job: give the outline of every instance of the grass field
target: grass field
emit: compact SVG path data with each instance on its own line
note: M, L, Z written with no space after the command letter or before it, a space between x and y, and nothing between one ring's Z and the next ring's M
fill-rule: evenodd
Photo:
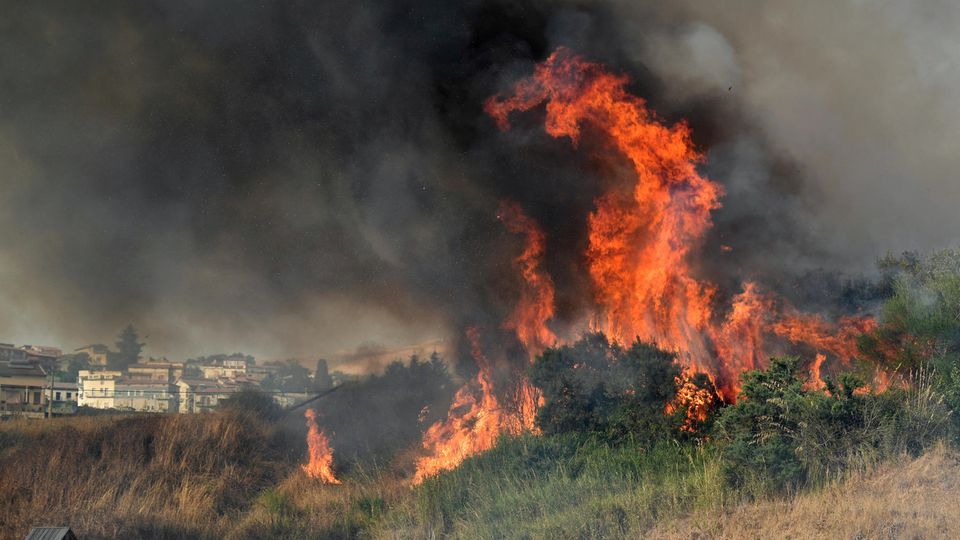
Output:
M212 538L225 537L326 538L771 538L919 538L960 537L960 516L953 503L960 495L960 456L944 444L917 458L890 459L871 470L783 496L754 500L724 485L718 452L710 447L663 445L648 451L629 445L611 446L579 438L523 436L501 440L496 448L414 488L402 463L354 465L342 471L343 485L324 485L305 476L298 466L303 454L301 434L294 426L274 425L238 412L199 415L78 418L0 423L0 530L3 538L22 538L32 525L69 524L83 538Z

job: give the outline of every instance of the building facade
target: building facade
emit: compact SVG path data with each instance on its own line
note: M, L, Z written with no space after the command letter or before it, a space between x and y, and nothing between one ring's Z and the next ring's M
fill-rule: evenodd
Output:
M46 373L38 366L32 364L19 362L12 362L8 363L0 363L0 416L13 416L44 417L46 401L44 397L44 391L49 383Z

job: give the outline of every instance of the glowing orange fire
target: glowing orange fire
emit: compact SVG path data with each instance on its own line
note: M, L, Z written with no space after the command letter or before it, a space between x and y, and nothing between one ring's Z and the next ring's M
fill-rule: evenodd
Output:
M479 368L476 377L458 390L445 420L432 425L424 435L423 445L427 455L418 460L414 482L420 482L426 477L456 466L465 458L493 447L501 433L517 434L524 430L535 431L534 421L541 396L522 374L514 373L512 379L518 381L513 388L499 390L495 388L493 373L494 367L481 348L478 328L470 328L467 332L473 358ZM545 235L535 221L525 214L516 202L502 201L497 215L509 232L524 236L524 248L519 256L514 259L514 265L522 279L522 286L516 306L504 324L504 328L513 331L532 359L548 347L556 344L556 335L547 327L547 321L554 315L554 291L552 279L540 268L545 246ZM498 397L509 393L510 406L504 405Z
M688 124L664 125L642 99L626 92L627 79L560 49L536 67L532 76L517 83L510 95L489 98L484 108L501 129L509 129L509 115L545 105L545 131L554 138L567 137L576 145L584 128L593 129L607 140L614 151L627 158L636 172L632 186L617 186L595 200L595 208L588 217L587 269L595 287L597 311L592 328L625 345L638 338L675 352L683 369L678 396L667 410L687 409L688 426L703 418L717 396L732 403L739 392L738 380L743 371L764 367L776 341L807 344L818 353L811 367L820 386L820 370L828 355L846 364L856 353L855 336L875 325L869 318L847 318L834 325L821 318L798 313L780 299L747 281L726 309L719 309L718 287L697 277L690 259L700 248L724 193L722 186L699 174L697 167L705 158L693 145ZM480 349L475 329L468 332L479 371L477 377L458 391L446 420L429 427L423 443L427 455L417 462L416 481L459 464L465 457L492 447L500 433L515 433L531 427L539 396L523 377L514 388L496 389L492 365ZM537 223L514 202L501 202L498 216L509 231L524 237L524 249L513 263L523 282L515 308L504 323L504 328L513 331L531 358L559 341L546 323L554 316L554 285L541 265L547 239ZM697 388L691 381L696 374L706 374L717 393ZM507 413L497 396L511 396L516 405Z
M342 483L335 477L333 470L333 452L326 436L316 423L316 412L312 409L305 409L308 429L307 439L308 451L308 462L301 466L307 475L328 484L338 484Z
M556 343L556 337L546 324L554 315L554 289L552 279L540 266L545 250L545 235L536 222L526 215L517 203L502 200L497 215L511 233L525 235L525 244L523 252L513 261L523 280L523 285L517 305L504 324L505 329L513 330L530 355L534 357Z
M716 308L717 287L696 277L690 261L712 225L711 212L721 206L722 186L700 175L696 168L705 158L693 145L688 124L664 125L640 98L626 92L627 79L560 49L535 68L534 74L516 85L511 96L493 96L484 107L502 129L509 128L508 115L545 104L547 133L554 137L567 137L576 145L586 126L604 135L614 149L628 159L637 175L629 190L615 188L595 201L596 209L588 216L587 266L594 283L599 311L595 326L617 342L628 343L638 338L677 352L686 370L707 375L726 401L734 400L739 391L737 382L742 371L763 367L768 356L764 335L783 327L775 324L778 319L773 295L762 294L754 283L745 283L724 316ZM810 343L802 333L779 333L846 360L855 352L853 336L841 331L834 342L820 340Z
M501 433L518 434L525 428L521 415L502 407L496 396L493 379L493 366L479 346L479 329L469 328L466 333L471 343L472 355L479 369L476 377L457 391L445 421L435 423L425 433L423 443L426 455L418 459L414 480L415 484L443 470L455 467L467 457L492 448Z

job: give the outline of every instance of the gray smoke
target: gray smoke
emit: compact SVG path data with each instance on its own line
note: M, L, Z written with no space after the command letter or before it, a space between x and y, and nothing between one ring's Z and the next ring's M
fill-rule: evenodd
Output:
M179 356L238 350L269 356L327 353L370 342L392 347L457 336L465 324L498 325L517 285L509 264L518 244L494 219L498 199L510 197L542 223L548 235L548 266L558 285L559 327L582 316L590 295L581 262L585 216L602 187L588 142L580 153L544 135L534 112L509 133L499 133L481 111L482 100L531 71L533 65L561 44L631 75L636 90L669 122L687 118L710 159L704 170L729 191L707 246L703 271L732 289L743 276L781 284L814 268L863 270L883 252L955 245L960 216L952 207L960 188L954 180L960 88L960 9L950 2L903 3L681 2L662 8L659 2L331 2L102 2L96 9L78 2L0 3L5 15L0 22L0 340L77 346L111 339L129 321L149 335L147 353Z

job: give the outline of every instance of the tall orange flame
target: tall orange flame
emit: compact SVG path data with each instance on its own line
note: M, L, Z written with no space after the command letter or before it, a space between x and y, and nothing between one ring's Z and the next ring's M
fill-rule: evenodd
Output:
M494 367L481 348L478 329L470 328L467 332L473 358L479 368L476 377L457 391L446 420L433 424L424 435L423 446L427 454L418 460L414 482L417 483L438 472L455 467L467 457L491 448L502 433L517 434L524 430L533 431L536 411L541 398L538 392L521 373L514 374L519 381L513 388L495 389L493 373ZM523 212L519 205L510 201L502 201L497 215L509 232L523 236L524 247L520 255L514 259L514 265L522 279L520 294L516 305L504 324L504 328L513 331L532 359L548 347L555 345L556 337L546 324L554 315L554 291L552 279L540 267L545 248L545 235L537 223ZM501 403L502 398L509 398L510 407Z
M588 215L587 269L594 285L598 310L592 326L625 345L638 338L675 352L684 369L677 398L667 410L687 409L688 427L703 419L717 395L731 403L739 392L738 379L744 371L764 367L771 348L768 337L811 346L819 354L811 367L818 382L827 353L845 364L856 354L855 335L875 325L870 318L847 318L834 325L818 317L801 314L773 295L761 292L757 285L747 281L726 310L717 310L717 287L696 277L691 260L712 225L711 212L719 208L724 188L696 171L705 156L695 149L687 123L666 126L646 106L645 101L625 91L627 80L560 48L536 68L532 76L517 83L509 96L496 95L485 102L485 109L502 129L509 129L509 114L546 104L545 132L556 138L567 137L576 145L585 126L597 131L634 166L635 182L626 190L617 187L595 200L595 210ZM475 379L458 390L446 420L430 427L424 437L425 456L418 461L415 482L459 463L468 456L492 447L500 433L515 433L530 427L539 397L523 376L513 389L495 390L492 366L480 348L475 328L467 332L479 370ZM502 202L498 216L510 232L524 236L524 248L513 264L524 282L515 308L503 324L514 332L532 358L559 341L546 323L554 316L554 287L542 264L546 238L537 223L514 202ZM717 393L695 387L691 381L700 372L713 382ZM510 395L517 404L508 414L497 397Z
M497 216L511 233L524 235L525 240L523 252L514 260L514 265L523 279L523 285L517 305L504 324L505 329L513 330L530 355L534 357L556 343L556 337L546 324L554 315L554 287L551 277L540 267L545 250L545 235L539 226L533 219L526 215L517 203L510 201L501 201Z
M307 475L328 484L338 484L342 483L335 477L333 470L333 452L326 436L316 423L316 412L312 409L306 409L304 414L307 420L308 432L307 436L308 454L308 463L301 465Z
M511 95L490 97L484 107L501 129L509 128L509 114L545 104L545 129L552 137L568 137L575 145L587 125L605 137L612 147L630 161L636 174L631 190L614 189L595 200L596 208L588 217L587 266L594 283L599 312L595 327L622 344L640 339L677 352L686 372L706 373L726 401L734 400L739 391L737 382L742 371L763 367L768 356L765 335L783 327L771 324L777 319L774 296L760 293L756 284L746 282L724 317L716 311L716 286L696 277L690 260L712 225L711 212L721 206L722 187L696 171L705 158L692 144L690 128L684 122L666 127L646 105L644 100L626 92L627 78L607 71L561 48L535 68L534 75L516 84ZM856 352L853 336L843 332L833 343L794 332L781 335L809 343L846 360Z
M478 329L472 327L466 331L471 344L472 355L479 369L476 377L457 391L446 420L433 424L424 435L423 444L427 454L417 460L414 483L419 483L425 478L455 467L468 457L492 448L502 433L519 434L525 428L519 414L509 412L501 406L495 391L493 379L493 366L480 347Z

